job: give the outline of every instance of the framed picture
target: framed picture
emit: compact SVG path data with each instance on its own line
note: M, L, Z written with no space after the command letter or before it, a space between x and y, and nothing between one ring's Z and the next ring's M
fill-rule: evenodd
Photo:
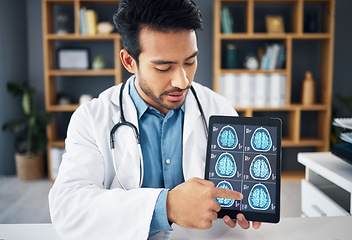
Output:
M89 50L85 48L81 48L77 49L73 48L61 48L57 50L57 65L58 69L69 70L67 69L76 70L82 70L89 69L90 65L90 59Z
M270 33L284 33L284 24L282 16L273 16L269 15L267 16L266 17L266 24L267 32Z

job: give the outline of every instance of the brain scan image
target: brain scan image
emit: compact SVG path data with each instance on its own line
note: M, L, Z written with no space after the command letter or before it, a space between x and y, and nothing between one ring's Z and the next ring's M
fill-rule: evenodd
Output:
M257 128L253 134L251 140L251 144L252 148L256 151L262 151L266 152L270 150L272 146L272 140L270 134L268 130L262 127L258 128Z
M235 200L234 199L220 198L216 198L216 201L218 201L222 207L231 207L234 203ZM221 183L220 181L216 187L219 188L224 188L228 189L233 190L233 188L231 184L229 182L225 181L221 181Z
M263 155L257 155L253 160L250 166L250 174L253 179L260 180L268 180L270 177L272 172L271 169L270 164L267 158Z
M238 139L237 134L234 128L230 126L226 126L222 128L218 136L217 141L218 144L220 148L225 149L235 149L238 143Z
M217 175L221 177L226 177L230 178L234 176L237 170L237 168L236 163L234 158L231 154L227 153L224 153L220 155L215 165L215 170Z
M259 210L267 210L269 207L271 203L271 199L268 190L265 185L261 184L258 184L254 185L249 194L248 199L249 204L252 209Z

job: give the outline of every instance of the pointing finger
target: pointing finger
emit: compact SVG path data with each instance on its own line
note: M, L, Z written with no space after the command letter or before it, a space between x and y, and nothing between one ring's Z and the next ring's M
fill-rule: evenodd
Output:
M237 200L241 200L243 199L243 195L239 192L230 190L225 188L216 188L215 195L216 198L224 198Z

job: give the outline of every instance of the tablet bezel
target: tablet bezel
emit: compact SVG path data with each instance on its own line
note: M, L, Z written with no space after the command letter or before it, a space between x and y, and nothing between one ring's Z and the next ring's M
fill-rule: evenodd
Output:
M211 130L214 124L244 125L260 126L269 127L276 127L277 131L277 138L276 169L276 176L275 185L276 193L275 202L276 206L275 209L275 213L257 212L259 211L253 212L237 210L230 210L222 207L218 214L218 218L222 218L226 215L230 216L232 219L236 219L236 215L239 213L243 213L247 220L252 221L275 223L278 223L280 219L280 205L281 183L281 155L282 123L279 118L261 117L247 117L225 116L218 116L212 115L209 120L209 134L207 142L206 167L205 165L205 179L209 181L209 176L211 153L211 144L213 132Z

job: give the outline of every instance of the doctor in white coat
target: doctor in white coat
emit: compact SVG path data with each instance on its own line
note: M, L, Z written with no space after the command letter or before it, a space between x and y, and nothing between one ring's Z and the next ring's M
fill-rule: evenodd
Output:
M126 69L133 74L122 90L122 107L119 100L121 84L108 89L90 102L81 105L73 114L68 128L66 142L66 152L63 157L58 176L49 194L50 212L53 224L62 238L75 240L80 239L132 239L167 238L172 226L168 225L169 229L161 229L155 236L150 234L151 226L159 196L165 189L161 187L140 187L142 178L147 179L152 176L143 173L144 167L140 158L135 136L130 127L120 127L114 134L115 145L114 158L110 145L110 131L121 120L121 107L127 120L140 130L138 114L131 92L131 86L135 88L141 98L151 107L166 116L170 110L177 110L184 106L182 133L182 147L181 172L184 182L167 191L167 197L162 205L166 223L175 223L185 228L204 229L210 228L221 206L214 198L221 197L241 199L241 194L234 191L215 188L211 182L204 180L206 145L207 137L201 113L194 94L189 89L193 86L203 109L206 121L212 115L238 115L224 98L205 87L193 82L197 66L197 39L195 30L202 26L199 10L191 0L122 0L115 15L115 23L122 39L123 47L120 53L121 60ZM225 215L224 222L230 227L235 227L237 222L242 228L249 228L249 223L242 214L238 214L236 222ZM137 34L131 34L133 28L129 25L129 35L124 29L126 22L135 25ZM261 223L253 222L253 228L259 228ZM148 144L161 144L157 141ZM151 159L158 161L162 159Z

